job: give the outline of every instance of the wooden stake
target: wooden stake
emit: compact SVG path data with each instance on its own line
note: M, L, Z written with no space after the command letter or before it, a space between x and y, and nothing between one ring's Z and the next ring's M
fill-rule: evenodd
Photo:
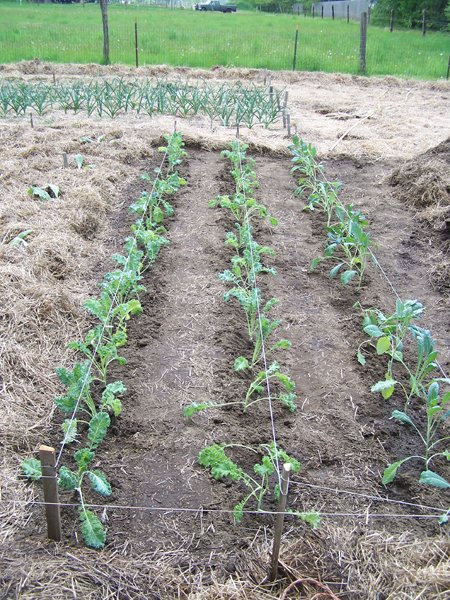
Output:
M61 541L61 531L60 512L56 470L55 465L55 452L54 448L43 445L38 448L41 462L44 497L44 502L49 503L45 505L45 511L47 524L48 538L57 541Z
M64 168L68 168L69 164L68 166L68 160L67 153L64 152L63 155L63 166Z
M426 11L427 10L423 9L422 14L422 35L425 36L426 32Z
M449 56L447 68L446 78L447 80L449 79L450 71L450 54Z
M31 128L34 128L33 116L31 112L30 114L30 122Z
M281 477L281 494L274 526L274 536L271 561L271 566L269 576L269 581L273 581L277 578L278 568L278 563L284 519L284 514L286 510L287 498L289 483L291 464L287 463L283 465L283 471Z
M237 121L236 126L236 137L239 141L240 137L240 131L239 124Z
M334 4L332 6L332 20L336 19L335 18L334 5Z
M394 10L391 10L390 15L390 24L389 28L390 32L393 32L394 24Z
M53 77L53 84L56 85L56 79L55 72L52 73Z
M347 5L347 23L349 23L349 11L350 13L349 9L349 5Z
M288 137L291 137L291 128L290 117L290 113L288 109L286 112L286 121L287 133Z

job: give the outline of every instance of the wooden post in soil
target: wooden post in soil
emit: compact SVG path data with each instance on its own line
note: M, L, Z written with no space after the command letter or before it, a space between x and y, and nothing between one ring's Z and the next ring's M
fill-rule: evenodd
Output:
M56 470L55 461L55 452L54 448L48 446L42 445L39 450L42 472L42 476L44 496L45 508L48 535L49 539L56 541L61 541L61 529L60 512Z
M334 3L332 6L332 20L335 20L335 14Z
M286 109L286 122L287 134L290 139L291 136L291 126L290 117L290 113L289 109Z
M323 20L324 14L324 8L322 4L321 9L321 17Z
M422 14L422 35L425 36L426 32L426 11L427 10L423 9Z
M391 10L390 15L390 24L389 28L390 32L393 32L394 24L394 10Z
M347 22L348 24L350 19L349 18L350 15L348 14L350 13L349 9L349 5L347 5Z
M283 124L283 128L286 128L287 123L286 116L287 107L288 97L288 91L286 91L284 96L284 100L282 108L282 114Z
M449 56L447 68L446 77L447 81L449 79L450 71L450 54Z
M63 155L63 166L64 168L68 168L69 164L68 163L68 158L67 153L64 152Z
M272 551L271 562L269 577L269 581L272 582L276 580L278 572L278 563L284 519L284 514L286 510L287 499L289 484L289 480L291 468L291 464L287 463L283 465L283 469L281 477L280 496L279 504L277 509L277 513L274 526L274 535Z

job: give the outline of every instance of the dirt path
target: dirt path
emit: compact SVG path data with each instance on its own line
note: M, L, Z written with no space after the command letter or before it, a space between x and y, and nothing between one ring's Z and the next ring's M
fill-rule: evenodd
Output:
M195 507L215 504L207 474L199 475L193 466L206 437L205 431L183 417L181 408L188 403L209 401L215 389L214 367L222 351L215 343L217 323L215 306L221 299L222 291L212 250L222 244L220 231L215 225L216 213L207 209L208 201L218 192L214 174L220 169L217 155L200 152L188 160L187 187L175 201L175 215L168 226L171 245L162 251L157 263L146 277L147 294L143 298L144 314L132 323L129 332L130 343L125 352L129 364L115 375L122 377L128 389L129 406L124 423L120 425L120 445L127 431L129 436L120 454L127 453L127 470L131 475L129 482L122 482L119 500L128 504L167 507ZM148 513L130 514L131 522L125 535L130 536L130 527L137 545L141 542L145 548L161 548L161 535L164 544L181 546L184 528L179 521L187 523L186 535L192 535L192 516L170 515L167 519ZM170 536L175 519L178 534Z

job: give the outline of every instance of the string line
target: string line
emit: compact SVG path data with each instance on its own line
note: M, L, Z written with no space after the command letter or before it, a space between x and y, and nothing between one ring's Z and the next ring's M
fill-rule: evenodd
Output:
M442 512L446 509L414 503L382 497L371 495L345 490L302 482L291 479L290 483L295 486L312 488L325 491L332 492L338 494L346 494L367 499L383 502L404 505L424 509Z
M263 358L268 402L273 441L275 450L276 467L280 488L281 486L281 473L278 455L278 448L276 435L274 414L272 400L270 382L267 374L268 366L263 332L262 319L258 292L253 249L253 239L248 212L246 192L245 191L245 184L242 189L244 199L245 213L245 219L247 223L248 231L250 239L250 253L253 275L253 283L257 309L258 322L261 339L261 353ZM241 180L243 182L243 171L240 140L238 136L236 136L238 151Z
M312 514L316 514L321 517L345 517L369 519L370 518L402 518L433 519L437 518L437 514L405 514L383 513L369 513L368 509L364 512L355 513L345 512L340 513L336 512L302 511L297 510L285 511L273 511L260 509L262 510L242 510L243 514L254 515L264 515L273 516L280 515L291 516ZM195 508L187 507L136 506L112 504L108 505L91 503L87 503L83 504L86 508L142 511L161 513L204 513L227 514L234 515L234 511L227 509L208 508L201 506ZM32 501L12 500L9 502L5 500L0 500L0 504L8 504L30 506L48 506L71 507L79 508L81 504L75 503ZM442 509L440 513L444 514L449 511Z

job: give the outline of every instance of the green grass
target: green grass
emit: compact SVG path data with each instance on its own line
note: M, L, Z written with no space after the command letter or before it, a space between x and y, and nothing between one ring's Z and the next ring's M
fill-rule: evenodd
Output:
M109 7L111 59L113 63L134 64L134 19L138 18L139 32L139 64L164 64L197 67L210 67L217 65L279 69L292 69L295 27L299 26L298 70L318 70L332 72L359 73L359 23L289 15L275 15L250 12L240 12L236 14L200 13L190 10L170 10L154 8L113 5ZM102 61L102 33L100 9L98 5L23 4L0 1L0 63L38 58L47 61L85 63ZM397 31L390 33L386 29L370 27L368 32L367 75L391 75L427 79L445 78L450 49L450 35L443 33L428 33L424 38L418 31Z

